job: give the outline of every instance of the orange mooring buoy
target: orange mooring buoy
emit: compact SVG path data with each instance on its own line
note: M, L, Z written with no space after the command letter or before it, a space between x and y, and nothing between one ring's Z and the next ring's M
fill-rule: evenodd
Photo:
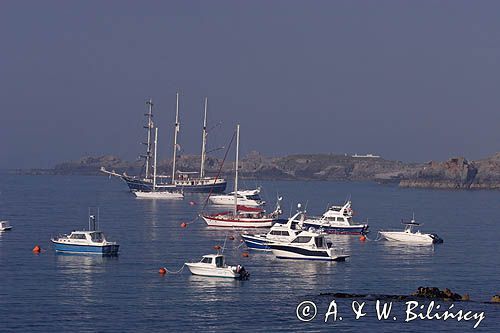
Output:
M180 224L181 228L186 228L187 227L187 223L184 222Z
M249 253L247 252L243 252L242 255L242 257L249 257Z
M168 272L167 271L164 267L161 267L158 272L159 272L160 275L164 275Z
M216 250L220 250L221 248L221 246L219 245L215 245L213 248Z
M41 249L39 245L35 245L35 246L32 250L32 252L37 254L41 252Z
M234 240L235 239L234 236L229 236L229 238L228 236L229 240Z
M361 235L359 238L359 240L363 242L366 241L366 236L365 235Z

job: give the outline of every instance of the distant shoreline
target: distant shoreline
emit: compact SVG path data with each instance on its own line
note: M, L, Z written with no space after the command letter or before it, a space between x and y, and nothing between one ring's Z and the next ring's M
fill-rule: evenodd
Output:
M397 184L401 187L416 188L461 189L500 189L500 152L485 159L470 161L462 157L451 158L444 162L406 163L399 161L386 160L380 157L364 157L330 154L298 154L281 157L268 157L256 152L252 152L240 161L240 172L241 178L267 180L302 180L320 181L324 180L343 181L372 181L378 183L388 183ZM86 156L78 160L60 163L49 169L40 168L7 170L9 174L28 175L102 175L99 169L103 166L110 170L131 175L140 174L142 166L140 162L129 162L112 155ZM199 171L200 157L195 155L183 155L177 160L178 170L189 171ZM205 162L207 173L216 175L220 167L220 161L209 156ZM165 160L158 163L159 174L171 174L170 160ZM233 173L232 164L226 162L221 171L224 177L231 178Z

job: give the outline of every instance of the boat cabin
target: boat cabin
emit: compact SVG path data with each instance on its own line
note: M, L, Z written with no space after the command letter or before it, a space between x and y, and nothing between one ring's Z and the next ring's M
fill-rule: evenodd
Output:
M7 221L0 221L0 231L7 230L11 229L13 227L11 227L9 222Z
M309 232L305 231L301 233L291 242L291 244L296 245L305 245L309 247L326 249L330 248L332 244L326 240L324 236Z
M74 231L69 235L67 235L67 239L70 241L76 241L95 243L101 243L106 242L106 240L103 233L99 231Z
M213 266L218 268L222 268L225 267L225 263L224 256L222 255L206 255L204 256L203 256L200 262L205 264Z

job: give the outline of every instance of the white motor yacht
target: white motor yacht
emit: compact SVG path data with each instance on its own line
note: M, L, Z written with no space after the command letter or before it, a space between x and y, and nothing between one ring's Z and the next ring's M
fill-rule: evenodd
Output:
M336 249L332 247L332 243L327 241L323 235L307 231L303 231L296 236L291 242L280 242L269 244L269 246L276 257L282 259L296 259L313 260L336 261L343 261L350 256L345 254L344 253L343 249Z
M243 268L245 267L239 265L235 266L230 266L226 265L224 257L222 254L209 254L203 256L200 262L185 263L185 264L193 275L196 275L212 277L218 277L238 279L246 279L249 277L249 273Z
M352 219L353 212L351 206L351 201L349 201L342 206L332 206L320 217L313 217L307 218L304 222L304 227L309 229L311 228L318 229L330 234L341 234L356 235L368 233L368 224L355 224Z
M418 230L414 232L414 228L419 226L422 224L417 223L414 218L409 222L402 222L403 225L405 225L405 229L402 231L380 231L381 236L387 240L390 241L409 243L416 244L428 244L443 243L443 239L441 239L438 235L434 234L430 234L422 233Z
M265 201L261 200L260 194L261 188L259 187L254 190L237 190L237 199L238 204L251 207L259 207L265 205ZM235 194L236 193L232 192L228 194L211 195L209 198L210 202L215 205L234 205L235 201Z

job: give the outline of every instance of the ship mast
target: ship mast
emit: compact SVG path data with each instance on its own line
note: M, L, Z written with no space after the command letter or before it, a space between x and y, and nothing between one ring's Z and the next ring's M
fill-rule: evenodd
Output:
M147 147L145 155L142 155L143 159L144 157L146 162L145 171L145 178L149 178L151 153L151 144L152 134L153 128L154 128L152 119L153 117L152 110L153 104L151 99L150 99L145 103L149 106L148 113L143 114L147 117L147 124L143 126L145 127L143 128L147 129L147 142L143 144Z
M200 174L200 178L204 178L204 169L206 154L206 143L207 129L206 125L207 119L207 98L205 97L204 118L203 128L202 135L202 146L201 159Z
M154 156L153 175L153 191L157 190L156 189L157 169L157 151L158 133L158 129L156 126L155 130L154 145Z
M175 119L174 140L173 152L172 173L172 184L175 184L176 161L177 143L177 136L180 129L179 116L179 93L176 93L176 115Z
M234 194L234 216L236 216L238 211L237 208L238 185L238 172L239 164L238 166L239 156L239 130L240 126L241 125L237 124L236 132L236 150L235 169L235 173Z

